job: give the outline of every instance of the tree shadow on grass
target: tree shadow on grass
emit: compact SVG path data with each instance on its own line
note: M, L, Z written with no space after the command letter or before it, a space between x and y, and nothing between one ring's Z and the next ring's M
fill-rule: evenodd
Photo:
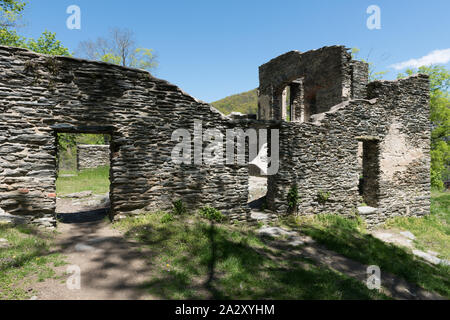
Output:
M9 246L4 248L0 248L0 272L6 272L15 268L19 268L32 261L36 260L36 258L45 257L49 254L49 245L48 241L52 238L49 234L38 229L30 226L19 225L15 226L11 225L0 225L0 237L10 238Z
M293 220L285 221L290 227L311 237L326 248L356 261L369 265L378 265L382 271L391 273L403 278L410 283L414 283L427 290L436 292L446 297L450 297L450 267L442 265L434 265L420 258L413 256L409 249L396 246L396 245L384 242L374 237L370 234L360 231L356 222L345 218L334 216L327 216L326 227L311 223L305 223L300 225Z
M29 297L30 291L25 287L30 279L40 281L54 276L53 267L64 264L64 262L60 255L51 252L50 244L53 237L50 233L42 231L34 227L22 225L15 226L7 225L0 225L0 238L6 238L8 241L6 247L0 248L0 299L23 299Z
M155 254L149 262L157 270L150 279L142 286L151 293L163 299L365 299L384 298L381 294L370 291L361 283L356 280L322 267L317 266L309 260L297 257L278 256L264 246L264 244L251 230L202 221L190 223L177 221L157 226L153 224L138 225L128 230L127 235L137 235L138 240L151 247Z

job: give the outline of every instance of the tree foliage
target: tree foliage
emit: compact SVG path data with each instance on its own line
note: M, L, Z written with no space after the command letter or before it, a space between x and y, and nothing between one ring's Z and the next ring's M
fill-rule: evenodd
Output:
M22 1L10 0L0 0L0 44L4 45L17 46L22 47L24 43L24 39L18 35L16 30L14 29L17 25L17 21L22 17L22 13L26 4Z
M22 14L26 6L26 2L19 0L0 0L0 44L2 45L26 48L39 53L54 55L60 55L69 56L70 54L68 49L62 45L60 41L56 40L56 34L46 30L43 33L38 39L28 38L19 35L17 31L18 21L22 18Z
M56 34L46 30L37 40L29 39L27 43L27 47L31 50L36 52L45 54L54 55L69 56L70 54L67 48L62 45L60 41L56 39Z
M258 102L257 89L254 89L247 92L242 93L229 96L217 101L211 103L213 106L224 114L229 114L232 112L240 112L246 114L257 114Z
M408 69L403 73L398 74L398 79L418 73L428 74L430 78L430 118L433 127L431 135L431 181L434 188L443 189L443 180L448 180L450 177L450 97L449 93L450 83L450 71L443 66L437 65L423 66L416 69Z
M133 32L127 29L112 28L108 38L104 38L100 37L95 40L84 41L80 43L77 52L79 55L88 59L101 61L129 67L151 71L157 68L158 64L156 60L156 56L153 49L141 48L136 46L135 36Z
M109 143L109 136L101 134L84 134L62 133L58 133L58 141L60 148L60 150L65 151L69 151L74 148L75 148L77 144L100 145Z
M0 28L14 27L18 19L20 19L26 3L20 0L0 0Z

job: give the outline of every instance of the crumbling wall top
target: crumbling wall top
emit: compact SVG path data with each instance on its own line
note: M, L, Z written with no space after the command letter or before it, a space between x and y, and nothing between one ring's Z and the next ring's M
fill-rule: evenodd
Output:
M306 122L310 115L327 111L333 106L353 98L365 98L365 90L368 80L368 68L367 63L352 60L349 49L344 46L329 46L303 53L296 51L291 51L273 59L259 67L259 107L258 114L260 119L286 120L287 116L286 105L286 88L292 88L296 96L290 99L296 104L297 111L293 112L294 108L290 108L291 115L290 119L297 118Z

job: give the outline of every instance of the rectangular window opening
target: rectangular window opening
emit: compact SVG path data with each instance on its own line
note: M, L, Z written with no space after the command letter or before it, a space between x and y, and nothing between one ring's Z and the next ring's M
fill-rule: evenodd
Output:
M360 166L359 187L359 192L365 204L372 207L378 207L379 203L379 194L380 172L380 152L379 141L375 140L364 140L359 142L358 153L358 162Z

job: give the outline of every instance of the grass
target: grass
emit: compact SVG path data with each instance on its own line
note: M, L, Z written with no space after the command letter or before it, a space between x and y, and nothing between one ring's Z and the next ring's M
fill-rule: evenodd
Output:
M360 218L347 219L337 215L323 215L306 217L299 217L283 222L286 224L300 229L304 233L310 236L323 245L330 249L347 257L369 265L378 265L381 270L395 274L428 290L436 292L450 298L450 267L442 265L432 265L412 255L410 249L398 247L394 245L385 243L371 236L366 230ZM429 217L396 219L388 223L392 225L413 227L412 232L416 231L422 241L428 245L437 239L436 243L434 248L444 248L444 255L448 247L448 218L448 195L434 195L432 212Z
M148 268L155 271L144 285L148 292L162 299L334 299L382 299L387 297L375 291L371 291L362 283L349 277L326 268L317 266L310 261L299 257L290 256L281 250L271 250L248 226L242 225L219 224L197 216L175 216L169 221L165 219L161 222L166 213L160 212L140 216L127 218L116 223L115 227L124 231L126 236L138 240L149 251Z
M80 192L85 191L91 191L95 194L104 194L109 192L110 181L109 180L109 165L104 167L100 167L93 169L88 169L77 172L78 171L60 171L59 176L56 183L56 191L58 195L62 195ZM69 177L64 177L60 175L66 175L71 174L75 176Z
M10 245L9 248L0 248L0 300L7 300L28 299L32 296L34 292L28 289L35 281L43 281L49 278L56 278L55 273L53 268L65 264L63 258L58 253L50 253L49 250L53 234L49 232L39 231L31 227L19 226L14 227L5 225L0 225L0 238L6 239Z
M403 230L407 230L411 232L416 236L415 243L416 247L424 251L429 250L437 252L441 258L450 260L450 192L440 192L436 191L432 193L431 214L422 218L406 217L398 217L391 219L386 222L386 227Z

